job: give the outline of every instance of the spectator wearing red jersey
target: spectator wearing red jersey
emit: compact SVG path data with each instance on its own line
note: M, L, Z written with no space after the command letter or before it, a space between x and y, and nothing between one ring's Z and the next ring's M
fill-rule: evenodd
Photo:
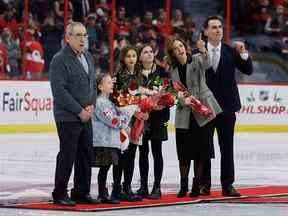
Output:
M8 61L8 55L6 47L2 42L1 37L0 39L0 80L5 79L6 79L7 73L10 69L10 67Z
M32 28L31 28L27 30L31 37L31 38L26 41L25 48L25 55L24 59L25 69L25 74L27 79L35 79L37 80L42 78L42 73L44 69L44 54L42 45L37 41L37 34L38 34L36 30Z
M7 78L10 79L16 79L20 76L21 72L20 69L19 64L21 61L21 51L19 45L19 39L15 40L12 38L12 34L9 28L5 28L3 29L2 38L3 44L5 45L7 50L8 60L10 68L8 66L7 74Z

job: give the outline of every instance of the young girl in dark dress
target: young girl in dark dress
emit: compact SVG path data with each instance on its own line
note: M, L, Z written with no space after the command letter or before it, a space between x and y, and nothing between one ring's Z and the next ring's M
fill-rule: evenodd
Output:
M180 99L176 109L175 125L176 129L176 144L181 180L181 187L177 196L182 197L186 196L188 189L188 179L191 161L194 160L194 178L190 196L206 195L210 195L210 185L206 185L207 182L211 182L203 175L203 165L205 161L214 158L213 133L213 120L217 114L222 111L214 96L206 84L205 77L205 69L211 66L210 65L209 61L204 43L201 39L197 43L199 50L192 55L188 54L186 45L180 38L169 38L166 48L170 65L171 78L181 82L195 98L199 100L213 111L213 115L206 117L201 116L195 111L191 109L188 105L191 101L191 97L185 97L181 92L179 95Z
M132 46L127 46L122 49L120 56L120 67L116 74L116 85L114 90L116 94L121 93L129 93L134 94L139 93L138 89L139 85L139 76L137 68L138 57L138 53L136 48ZM142 200L142 198L134 194L131 188L131 184L133 176L134 170L134 165L135 157L137 146L137 144L130 142L127 150L120 156L120 160L121 174L124 173L124 180L122 188L121 200L130 201L137 201ZM121 190L121 185L115 185L116 190Z
M167 124L169 117L169 108L164 108L159 107L159 110L150 112L149 115L149 119L145 123L145 128L142 140L142 145L139 145L139 163L141 182L141 186L137 193L144 198L157 199L161 199L161 181L163 169L162 142L168 140ZM161 67L155 63L155 58L153 50L150 45L146 44L141 47L139 51L140 73L141 73L140 78L142 86L141 93L148 96L154 94L158 92L153 85L153 81L157 77L164 78L168 78L168 74L165 69ZM154 183L153 188L150 194L148 194L148 182L149 162L148 158L149 150L149 140L151 144L152 153L154 161Z

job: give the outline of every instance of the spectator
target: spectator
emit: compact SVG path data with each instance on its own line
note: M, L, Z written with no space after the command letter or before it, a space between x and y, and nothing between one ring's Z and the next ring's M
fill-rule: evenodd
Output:
M19 35L18 34L19 23L16 21L16 17L15 16L16 10L12 5L8 5L5 11L4 10L4 14L0 16L0 30L5 28L5 27L9 28L12 32L13 38L18 38Z
M267 20L265 27L265 32L267 33L276 34L280 33L284 30L285 26L287 26L286 22L287 22L286 18L284 16L284 8L282 5L278 5L276 8L276 10Z
M145 13L143 23L145 27L145 30L151 29L153 25L153 15L152 11L147 10Z
M54 7L55 21L56 25L58 25L63 28L64 26L64 0L56 0L54 3ZM73 13L73 6L70 0L68 3L68 17L70 17L70 19Z
M96 24L97 16L96 14L90 14L87 16L86 23L86 27L88 35L89 45L89 46L93 46L95 42L96 43L98 39L98 33L96 28Z
M258 33L263 33L264 31L267 20L271 17L271 12L272 8L270 4L269 0L258 0L258 4L257 2L255 6L255 11L252 16L254 23L255 31Z
M37 30L32 27L30 27L27 31L30 37L26 42L25 47L25 55L24 59L25 69L25 78L28 79L34 79L38 80L42 78L42 73L44 69L44 53L42 45L41 45L37 39L38 39Z
M48 71L49 69L49 65L51 61L53 56L61 49L61 39L63 38L64 28L58 28L60 27L55 25L55 21L54 16L50 16L45 18L41 31L41 36L40 41L43 46L44 52L44 58L45 66L44 71Z
M6 46L3 44L1 38L0 39L0 80L5 79L6 79L7 74L7 70L8 72L10 68L8 61L8 55Z
M172 26L175 30L175 28L180 28L184 26L183 14L181 10L180 9L176 9L174 12L174 15L171 22Z
M158 10L159 16L158 14L158 18L155 20L155 24L157 27L157 31L163 35L168 35L170 31L170 25L168 28L166 24L167 18L166 11L162 8Z
M119 20L120 19L125 20L126 18L126 12L125 7L121 6L120 6L117 11L117 19Z
M130 34L130 23L126 21L127 20L120 18L122 19L118 19L115 32L117 36L121 36L128 37Z
M34 18L41 23L43 23L46 17L50 16L53 10L53 0L30 0L30 11Z
M21 61L21 52L19 44L19 40L16 40L12 39L12 33L9 28L4 28L2 36L3 40L3 44L6 46L8 54L8 59L10 67L10 68L7 72L8 79L9 78L16 79L21 75L21 71L19 65Z

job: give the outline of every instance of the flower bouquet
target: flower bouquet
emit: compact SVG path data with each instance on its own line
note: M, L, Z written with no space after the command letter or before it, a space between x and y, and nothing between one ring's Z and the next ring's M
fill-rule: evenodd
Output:
M131 142L136 144L140 142L139 141L144 132L145 120L147 120L148 114L150 112L157 106L158 98L152 96L150 97L146 97L140 100L138 104L139 110L139 111L135 113L135 117L134 120L131 125L130 136L130 138Z
M208 107L201 103L202 102L192 96L183 84L177 81L173 81L172 83L175 90L179 92L183 92L184 93L184 97L190 97L191 99L191 101L189 105L194 111L205 117L208 117L213 114L212 110Z

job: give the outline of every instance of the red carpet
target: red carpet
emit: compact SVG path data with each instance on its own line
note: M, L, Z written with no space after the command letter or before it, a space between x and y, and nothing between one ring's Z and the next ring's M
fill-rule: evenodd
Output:
M252 204L266 204L268 203L273 204L277 203L282 204L288 204L288 197L281 197L275 196L277 197L263 197L245 198L237 199L221 201L214 201L215 204L215 202L220 203L218 202L225 203L235 203Z
M226 202L235 202L239 201L241 203L247 202L254 203L260 202L261 198L262 199L261 203L265 203L264 201L275 203L281 200L282 204L284 201L288 203L288 197L281 199L279 196L278 199L266 196L273 196L288 195L288 186L255 186L257 187L241 188L237 188L242 195L243 196L238 198L228 197L223 197L221 194L221 190L212 191L212 194L209 196L202 196L195 198L186 197L184 198L177 198L175 193L163 194L162 199L158 200L150 200L146 199L140 202L121 202L121 204L105 204L89 205L79 204L74 207L67 207L57 206L50 202L26 203L24 204L22 203L10 205L3 205L0 207L21 208L30 209L53 210L76 211L101 211L126 209L131 208L135 208L154 207L161 206L180 205L196 203L205 202L213 202L217 201Z

